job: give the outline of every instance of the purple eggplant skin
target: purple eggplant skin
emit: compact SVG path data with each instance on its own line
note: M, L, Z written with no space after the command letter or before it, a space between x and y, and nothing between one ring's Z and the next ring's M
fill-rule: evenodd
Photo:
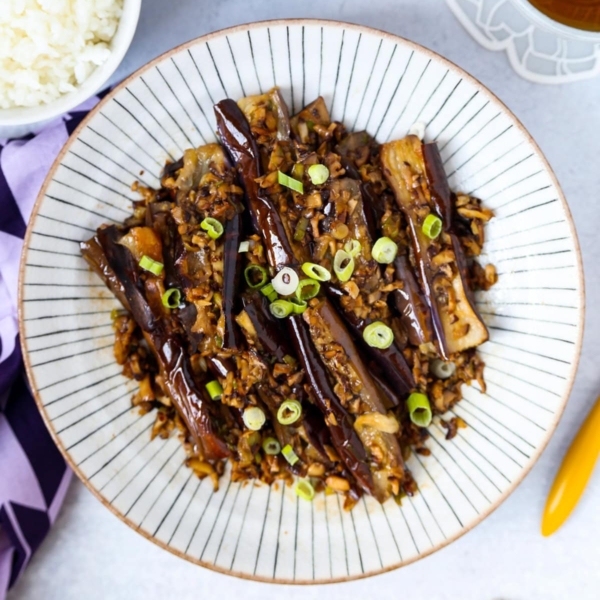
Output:
M432 201L443 223L443 230L449 233L453 228L453 208L454 204L453 199L454 193L450 190L439 151L436 143L428 143L422 145L426 176L428 186L431 196Z
M297 263L282 223L271 201L262 192L256 180L260 175L260 154L249 125L242 111L233 100L227 99L216 104L214 108L217 122L218 133L221 141L237 168L240 179L245 190L253 225L256 231L261 232L266 242L268 263L277 271L283 266Z
M314 346L305 323L300 315L293 315L287 319L295 348L316 401L328 424L333 444L341 459L352 474L362 489L371 494L374 490L373 478L367 463L367 457L366 452L354 428L349 415L338 399L328 378L326 368Z
M208 367L211 372L215 377L219 377L226 378L229 372L235 372L235 367L231 359L217 356L211 356L213 357L208 357L207 362Z
M283 362L287 355L293 355L293 351L279 321L272 315L269 309L269 300L258 290L249 290L242 295L242 301L244 308L256 331L259 339L266 352L270 355L276 358L278 362Z
M223 349L238 350L242 348L242 335L235 321L235 316L240 306L240 302L238 293L241 267L241 256L239 252L240 241L242 236L242 217L237 209L234 216L225 223L225 237L223 255L224 264L223 274L222 302L224 321Z
M164 320L154 315L143 293L143 287L136 264L129 250L118 243L122 233L114 226L98 229L97 237L106 257L106 261L121 284L130 310L135 320L142 329L145 338L154 353L166 386L170 396L187 425L199 448L203 449L205 456L212 459L226 458L230 453L225 443L216 435L208 408L210 400L205 392L196 386L186 350L177 335L169 329Z
M429 309L422 295L411 266L406 255L398 255L394 261L394 265L396 276L405 286L401 289L395 290L391 295L391 299L400 315L410 343L416 346L433 341L431 315Z

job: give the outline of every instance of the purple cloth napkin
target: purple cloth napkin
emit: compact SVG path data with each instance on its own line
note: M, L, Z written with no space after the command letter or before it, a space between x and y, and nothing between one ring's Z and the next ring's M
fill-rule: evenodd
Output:
M54 121L35 134L16 140L0 139L0 600L4 599L7 591L23 571L53 524L62 503L71 478L71 472L47 431L29 388L23 366L18 336L17 295L19 260L27 223L38 193L53 162L70 135L90 109L97 104L99 97L93 97L70 113Z

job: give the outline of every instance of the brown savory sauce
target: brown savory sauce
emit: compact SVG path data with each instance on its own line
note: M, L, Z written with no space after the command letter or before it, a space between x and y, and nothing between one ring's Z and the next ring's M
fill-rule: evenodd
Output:
M533 6L555 21L578 29L590 31L600 31L600 0L528 0Z

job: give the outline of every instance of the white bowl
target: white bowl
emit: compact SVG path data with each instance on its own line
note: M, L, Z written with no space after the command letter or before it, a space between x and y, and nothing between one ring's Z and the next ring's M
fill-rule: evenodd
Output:
M176 554L211 569L261 581L303 583L341 581L376 574L414 561L448 544L479 523L509 495L535 463L555 429L571 389L581 349L584 295L581 259L573 223L562 192L539 148L511 112L479 82L435 53L399 37L365 27L338 22L293 20L243 25L204 36L157 58L109 93L75 131L50 172L33 211L20 267L20 338L33 393L55 441L78 476L106 506L142 535ZM235 99L267 90L277 83L293 113L321 93L334 117L357 131L365 128L381 141L402 137L416 120L427 122L426 141L437 139L452 188L477 194L497 214L486 229L483 261L495 264L501 279L488 293L477 293L477 303L490 332L490 340L479 349L486 365L487 394L465 385L464 398L452 411L469 424L449 441L438 423L431 427L430 456L411 455L408 464L420 489L414 497L382 505L367 497L350 513L343 511L337 496L317 495L312 504L299 499L290 486L241 485L225 475L216 494L208 478L201 482L183 465L184 451L177 438L149 440L154 414L139 415L130 405L136 383L124 378L114 359L110 311L119 305L80 256L78 242L89 238L102 222L123 220L131 212L132 178L156 187L166 158L177 158L185 148L215 141L214 103L227 96Z
M104 85L120 64L130 45L136 29L141 8L142 0L124 0L122 13L117 30L110 44L111 53L107 61L96 68L90 76L73 92L64 95L50 103L34 107L20 107L8 109L0 109L0 138L19 137L36 130L54 118L69 111L91 97Z

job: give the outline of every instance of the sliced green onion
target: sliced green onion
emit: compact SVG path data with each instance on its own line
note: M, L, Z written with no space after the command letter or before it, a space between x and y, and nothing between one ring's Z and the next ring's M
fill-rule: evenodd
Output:
M274 289L272 283L269 283L260 289L261 293L267 297L271 302L275 301L278 297L277 293Z
M298 222L293 236L295 241L301 241L304 239L307 228L309 224L309 219L305 217L301 217Z
M314 487L312 485L309 481L305 479L300 479L297 483L295 487L295 491L298 496L303 499L308 501L312 501L314 499L315 493Z
M221 307L222 303L222 297L220 293L219 292L215 292L213 295L213 300L216 305L220 307Z
M271 282L275 291L280 295L288 296L295 292L299 283L299 278L296 272L289 267L283 267L272 280Z
M344 250L354 259L360 252L362 248L361 243L357 240L353 239L349 241L344 245Z
M218 239L223 234L224 230L223 225L216 219L211 217L206 217L200 224L201 229L205 230L211 239Z
M331 280L331 273L325 268L320 265L310 262L306 262L301 265L302 270L306 275L312 279L323 282Z
M350 254L344 250L338 250L335 255L333 268L338 279L342 282L347 282L352 276L355 266L354 260Z
M271 303L270 308L271 314L277 318L284 318L288 316L294 312L294 307L291 301L281 299L277 299Z
M178 307L181 302L181 293L179 289L175 288L170 288L162 294L162 304L167 308L173 309Z
M407 407L411 421L416 425L420 427L428 427L432 420L432 413L429 400L427 396L421 393L411 393L407 400Z
M214 336L215 343L217 347L222 348L223 344L223 340L221 336L217 335Z
M251 430L256 431L260 430L266 421L266 417L264 412L261 408L257 407L250 407L245 409L242 418L247 428Z
M280 453L281 447L280 443L276 439L272 437L268 437L263 441L262 446L264 452L268 455L276 455Z
M382 264L389 264L394 261L397 254L398 248L397 244L388 237L382 237L376 241L372 249L372 255L375 261Z
M302 314L307 308L307 302L302 300L298 300L297 298L293 297L288 300L291 302L293 309L293 313L296 314Z
M278 170L278 183L303 195L303 184L302 182L292 178L285 174Z
M138 265L143 269L152 273L157 276L161 274L163 270L164 266L163 264L159 262L154 260L147 255L143 255Z
M456 367L455 363L451 362L446 362L439 359L436 359L430 363L430 369L433 374L440 379L447 379L451 377L456 371Z
M434 239L438 237L442 230L442 220L435 215L430 213L425 219L422 226L422 230L425 235L431 239Z
M248 241L244 241L240 243L239 249L239 253L245 253L249 251L250 247L250 242Z
M210 396L212 400L220 400L223 393L223 389L221 385L218 380L213 380L206 384L205 387Z
M313 279L305 279L300 281L296 290L296 298L300 301L306 302L319 294L320 288L320 283Z
M329 177L330 172L328 168L324 165L320 164L314 164L309 167L308 172L309 177L314 185L320 185L325 183Z
M283 425L289 425L295 423L300 417L302 413L302 407L299 401L291 399L289 400L285 400L280 406L277 412L277 420Z
M369 346L381 349L386 349L391 346L394 340L394 334L390 327L389 327L380 321L375 321L364 328L363 333L363 338Z
M293 466L298 462L299 458L294 451L291 445L288 444L282 448L281 452L289 464Z
M250 264L245 268L244 272L244 276L249 287L253 289L257 289L262 287L266 284L268 279L268 275L266 269L259 265L254 264Z
M293 356L289 355L285 355L283 358L284 363L285 363L290 366L295 367L297 363L296 359Z

